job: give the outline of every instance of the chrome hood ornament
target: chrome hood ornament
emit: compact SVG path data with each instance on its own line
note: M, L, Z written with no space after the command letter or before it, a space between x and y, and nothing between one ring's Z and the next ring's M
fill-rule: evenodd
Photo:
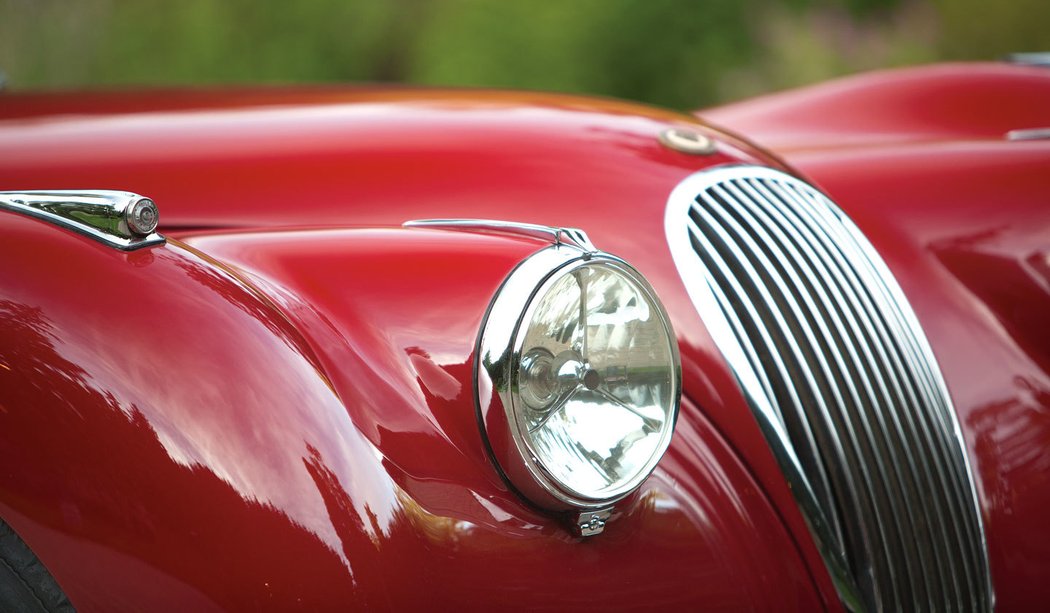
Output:
M130 192L105 190L58 190L50 191L0 192L0 209L7 209L41 219L69 229L120 250L129 251L164 242L164 237L155 232L159 221L159 212L153 200Z

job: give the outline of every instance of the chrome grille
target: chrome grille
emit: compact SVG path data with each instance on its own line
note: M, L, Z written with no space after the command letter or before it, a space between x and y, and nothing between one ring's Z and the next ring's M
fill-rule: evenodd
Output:
M871 245L838 207L810 185L773 169L732 165L694 174L674 189L667 208L666 229L673 256L700 315L733 370L792 487L845 604L850 608L878 610L988 610L993 606L986 551L974 490L954 411L928 343L896 282Z

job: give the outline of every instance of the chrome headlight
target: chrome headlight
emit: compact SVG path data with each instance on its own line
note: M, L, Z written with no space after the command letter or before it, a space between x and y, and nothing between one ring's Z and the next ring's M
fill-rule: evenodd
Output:
M560 244L532 255L513 271L495 297L481 331L477 377L478 408L491 453L511 484L524 496L540 506L558 510L603 508L631 493L650 474L669 445L678 411L681 386L677 344L666 313L645 278L621 259Z

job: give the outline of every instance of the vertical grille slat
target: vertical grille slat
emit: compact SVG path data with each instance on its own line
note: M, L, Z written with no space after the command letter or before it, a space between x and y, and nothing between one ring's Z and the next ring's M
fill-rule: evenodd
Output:
M899 339L908 340L906 333L900 322L891 316L896 309L881 296L870 290L880 284L868 262L861 262L857 271L848 265L840 266L848 275L853 277L857 294L868 307L871 319L883 332L886 343L892 347L891 352L899 352L903 359L912 366L910 370L902 369L905 377L910 379L909 383L925 396L922 400L927 406L946 408L940 400L932 396L928 383L926 369L917 361L912 347L906 343L900 343ZM932 447L938 446L944 441L936 436L930 436L929 418L937 416L924 412L919 412L918 417L920 427L926 435L926 444ZM800 210L817 216L823 211L811 209L816 205L811 199L805 198L795 190L790 190ZM828 249L842 257L841 252L832 241L836 240L849 244L853 238L840 231L836 236L822 238L829 245ZM942 487L953 489L955 484L950 480L941 479ZM958 532L958 522L951 521L953 532ZM968 566L966 556L961 558L964 566ZM819 223L821 219L811 218L811 222ZM830 221L825 211L824 222ZM873 302L879 302L879 307L871 306ZM954 574L950 578L955 581L959 578ZM951 497L948 505L953 507ZM956 591L963 594L956 585ZM892 328L888 333L883 331Z
M810 255L804 256L797 242L788 236L779 222L770 216L774 211L750 201L743 186L731 181L727 186L737 197L733 200L767 244L775 244L783 260L797 269L799 274L793 276L793 280L816 298L822 312L832 323L828 336L833 335L849 363L845 367L861 382L866 411L877 426L884 442L892 450L886 450L886 455L907 458L907 470L902 470L895 462L891 465L898 495L922 502L921 512L914 512L910 505L904 505L909 526L920 532L926 528L925 516L932 512L921 493L924 489L917 484L915 464L903 443L905 433L895 413L891 411L888 423L879 407L894 406L894 399L885 383L886 376L866 345L859 340L862 336L856 323L855 315L840 295L832 291L833 284L823 280ZM936 606L931 594L941 592L942 573L940 556L928 547L923 547L923 540L905 530L910 566L916 563L922 566L930 565L938 572L932 577L938 585L912 584L914 608L929 609Z
M959 427L941 375L918 322L885 264L844 213L821 193L799 180L773 169L731 165L694 174L677 187L669 199L665 227L673 256L698 312L733 370L789 481L848 609L990 610L994 603L978 504Z
M913 412L926 445L939 451L943 460L960 470L962 466L949 448L951 432L945 425L945 420L952 420L951 409L945 397L933 391L931 367L921 357L916 338L907 331L900 308L894 301L888 299L888 287L882 296L874 289L885 285L870 259L863 258L855 269L846 264L842 268L855 277L857 294L869 308L870 318L882 335L903 375L921 398L914 401L935 410ZM951 489L954 495L947 497L948 520L940 525L949 524L960 549L976 555L972 548L981 539L971 531L966 539L959 534L967 524L977 525L968 509L974 508L963 501L970 495L962 491L963 484L946 476L943 463L934 463L941 488ZM806 197L791 188L800 210L813 215L824 215L820 218L811 218L812 223L827 222L829 228L834 229L831 211L825 211L820 202ZM973 600L978 600L979 590L968 581L972 571L970 557L962 554L959 559L967 572L951 574L953 582L963 581L968 590L956 589L960 598L965 590ZM833 250L835 240L861 248L853 237L842 228L836 235L822 239L829 242Z
M748 237L743 227L732 219L728 209L727 194L716 185L700 197L710 211L718 217L722 227L712 228L726 241L733 241L736 256L745 261L745 276L760 280L769 287L769 293L783 299L771 301L767 306L774 314L778 308L784 319L789 321L782 333L788 340L793 336L802 342L783 341L792 347L796 363L795 370L804 374L809 381L812 395L820 402L824 429L846 433L847 457L842 466L853 475L852 481L862 484L865 490L857 501L865 514L871 513L876 519L876 532L883 550L893 553L883 558L889 575L910 578L913 573L899 572L895 566L908 566L913 562L905 552L910 536L898 529L903 524L892 517L895 510L888 502L894 494L887 475L888 471L878 450L879 443L856 391L846 376L842 357L832 352L827 340L831 333L812 312L817 310L809 296L799 290L801 282L791 269L778 265L755 240ZM887 583L883 590L893 595L892 605L895 610L909 602L894 583ZM833 407L843 407L837 413Z
M831 295L827 299L839 312L847 324L853 348L864 355L863 361L853 353L854 359L863 364L880 389L880 397L887 407L917 401L910 388L903 387L899 377L899 361L895 367L891 364L881 340L876 337L867 318L873 316L871 309L861 312L863 306L828 255L804 225L795 225L773 204L753 186L746 184L742 187L750 193L758 204L754 206L766 213L770 227L780 229L782 241L792 243L804 255L796 258L808 262L807 273ZM938 500L934 498L932 510L921 492L929 491L933 482L929 466L924 456L920 457L921 470L917 467L913 457L902 444L897 452L906 459L911 475L912 490L922 506L922 512L910 518L929 530L925 517L945 515ZM931 560L937 570L938 585L929 587L930 596L954 580L947 573L947 555L943 547L937 541L925 547L918 543L923 564ZM900 440L906 439L906 444L913 446L921 444L909 414L902 423L897 413L891 410L890 415ZM939 604L929 600L931 607Z
M734 278L731 270L708 240L705 233L691 220L694 238L701 243L708 271L721 281L717 290L728 305L734 303L724 292L730 292L736 299L737 307L728 309L736 321L749 321L746 345L758 342L757 351L751 350L752 354L758 355L760 376L767 381L772 378L778 379L780 384L772 396L782 405L789 405L797 415L804 415L804 406L786 365L781 357L781 352L748 295ZM819 456L811 453L817 448L813 432L806 420L800 420L801 428L796 425L791 430L808 441L810 447L800 449L796 452L804 456L803 463L808 465L817 464L813 471L821 484L818 495L827 504L834 504L831 497L832 488L828 484ZM779 416L784 427L789 427L782 411ZM759 353L764 347L767 359L763 362ZM840 443L836 440L832 443L838 450ZM772 369L765 365L772 361ZM766 377L767 370L773 371Z

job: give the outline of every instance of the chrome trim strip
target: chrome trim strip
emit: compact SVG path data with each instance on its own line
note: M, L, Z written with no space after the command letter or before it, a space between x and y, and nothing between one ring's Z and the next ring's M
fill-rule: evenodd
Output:
M1008 54L1004 60L1013 64L1019 65L1039 67L1050 67L1050 52L1020 52Z
M957 446L953 450L942 449L944 456L960 463L969 491L959 492L960 498L964 493L970 500L972 505L962 510L973 514L970 522L961 523L970 529L978 565L977 574L984 579L984 586L974 586L978 591L983 587L984 597L977 600L986 602L989 609L994 608L994 592L988 567L986 538L973 473L966 450L966 445L948 389L930 344L903 292L890 271L873 247L863 236L859 229L840 211L844 227L851 236L854 246L866 254L865 261L890 294L890 304L904 321L910 334L902 334L903 338L911 342L919 360L927 366L920 371L928 380L926 385L932 385L929 395L938 402L932 405L942 410L932 412L931 416L942 420L942 426L948 429ZM949 478L949 483L957 488L961 485ZM964 558L964 563L971 562Z
M422 219L403 222L403 227L410 228L414 227L481 232L487 232L520 235L549 240L555 245L566 243L580 248L587 252L594 252L598 251L587 235L583 230L575 228L566 228L500 220L474 219Z
M834 515L823 512L828 504L835 505L828 492L818 497L812 478L806 475L797 457L798 451L785 430L776 440L773 449L782 466L790 461L790 470L785 475L802 508L811 510L806 518L821 550L840 594L845 594L844 602L851 600L859 602L858 591L849 573L844 550L838 537L838 522ZM735 361L730 357L736 346L747 342L749 335L741 326L740 335L726 336L723 320L732 310L723 311L719 304L729 304L731 299L712 300L707 294L719 287L708 274L703 275L708 284L706 291L691 281L695 275L688 275L678 266L689 294L719 347L723 352L740 382L763 373L764 369L760 360L750 364ZM734 290L734 297L745 306L762 339L767 359L772 360L792 399L792 407L799 416L806 414L805 406L794 387L791 375L769 333L762 324L762 318L728 268L722 261L713 245L702 237L703 233L690 219L689 224L691 237L700 240L703 251L717 263L717 267ZM764 431L775 429L775 424L784 425L783 409L779 407L776 399L772 394L758 402L756 414ZM836 435L830 434L829 439L840 462L845 462L845 452ZM759 395L754 392L746 393L754 411ZM816 443L812 434L806 433L815 449ZM680 227L680 217L676 215L675 224ZM847 484L850 489L856 490L856 486ZM802 419L803 429L808 424ZM669 242L672 235L668 227ZM782 322L780 328L788 328ZM672 254L677 249L672 245ZM676 226L675 235L680 234Z
M10 210L40 219L71 230L107 245L125 251L129 251L165 242L164 237L155 232L159 219L157 208L151 199L129 192L105 190L57 190L48 191L0 192L0 209Z
M952 453L966 448L946 388L934 391L929 378L941 376L928 343L926 353L919 347L925 338L901 291L878 255L849 219L841 211L829 216L826 205L812 196L805 198L793 190L800 211L809 211L813 227L832 229L839 223L843 229L822 239L834 253L837 240L864 253L865 257L846 262L838 252L843 270L850 270L856 277L856 288L859 293L877 304L868 311L877 326L888 324L891 329L883 340L895 350L902 352L908 368L901 376L911 379L922 397L915 400L934 410L917 412L924 440L920 444L929 449L937 449L941 458L956 461L962 456L971 492L963 493L957 480L947 476L941 463L932 463L939 477L936 485L955 494L946 501L951 508L948 516L955 518L951 523L958 548L973 555L982 555L969 545L975 540L984 544L983 529L964 538L959 533L960 526L981 525L974 488L965 453ZM977 521L967 518L967 509L959 507L958 499L972 495ZM935 431L954 431L946 434L959 442L956 449L950 449L942 436L936 436ZM960 556L968 572L973 565L967 556ZM983 600L980 595L969 592L972 603ZM889 296L878 293L874 288L883 289ZM859 270L849 265L859 263ZM978 589L968 585L969 590ZM987 583L990 590L990 575Z
M797 251L793 251L792 259L815 284L816 290L822 297L836 323L840 337L847 346L852 362L863 366L869 374L865 377L866 387L873 381L879 388L879 399L888 406L905 403L905 393L898 378L899 364L896 370L884 367L890 361L882 345L874 339L871 320L878 319L868 302L863 315L854 305L863 304L854 291L860 289L856 284L845 282L843 275L849 276L848 265L840 270L838 262L833 262L833 254L820 246L818 238L810 234L811 228L804 223L793 224L786 219L788 212L781 213L769 198L776 200L771 194L764 195L753 190L765 188L743 181L741 187L753 197L756 204L748 205L746 199L740 199L746 206L754 206L769 216L764 219L766 226L777 232L780 241L785 244L792 242L807 255L803 258ZM905 438L904 429L896 411L890 413L895 431L900 438ZM946 584L941 556L936 551L932 557L942 583ZM932 511L926 507L926 497L919 497L925 513L944 514L940 508ZM918 472L911 454L903 453L913 474ZM842 329L840 317L848 321L848 333ZM924 566L931 553L920 551ZM923 472L929 481L929 465L924 461ZM907 390L912 402L917 402L909 386ZM905 413L908 419L911 433L915 429L910 422L910 414ZM887 379L893 388L892 396L886 386ZM857 349L864 353L864 361L856 354ZM786 233L780 233L780 229L795 236L789 240ZM871 353L872 348L879 354L877 360ZM920 460L926 460L926 456L920 456ZM843 293L850 294L847 300Z
M787 260L787 256L779 250L760 224L750 223L747 227L757 235L754 239L749 238L746 230L734 220L728 209L707 195L701 195L712 208L722 210L723 217L747 243L748 250L757 256L767 277L771 277L780 295L790 303L796 329L802 331L805 337L803 345L809 348L810 359L799 359L799 363L817 363L820 367L822 383L831 394L835 405L846 407L851 415L836 418L841 421L851 443L851 458L869 458L869 463L860 463L870 505L877 520L878 536L885 549L897 551L897 557L885 559L890 574L897 575L893 560L903 561L907 568L915 561L910 553L904 553L912 543L904 534L888 532L897 522L885 521L883 514L894 510L882 508L878 501L904 492L887 489L902 490L896 464L885 462L883 455L873 451L885 437L886 424L877 411L874 416L863 410L865 403L874 404L874 394L870 382L862 376L856 377L863 385L863 391L855 385L843 351L844 341L832 334L826 318L807 316L822 310L815 303L812 293L799 291L804 285L797 272L788 266L779 266L773 262ZM733 184L728 183L710 188L737 211L744 223L755 219L746 217L746 209L729 194ZM826 407L821 409L827 424L837 420ZM879 479L872 478L866 464L873 464ZM813 387L813 398L820 398L822 390ZM782 269L789 279L782 279L777 269ZM763 244L770 252L769 257L763 254ZM805 302L805 310L799 307L797 300ZM778 305L774 302L768 306L775 310ZM793 330L787 329L784 336L790 336ZM904 575L912 578L914 569ZM798 417L805 424L805 414ZM852 427L855 422L860 429Z
M1030 129L1020 129L1012 130L1006 133L1006 139L1010 141L1021 141L1044 140L1050 139L1050 128L1034 128Z
M679 273L698 313L735 376L794 493L844 605L849 609L990 609L994 603L981 515L961 429L931 348L893 275L857 228L835 204L806 183L776 170L751 166L723 166L693 174L680 183L668 198L664 230Z

